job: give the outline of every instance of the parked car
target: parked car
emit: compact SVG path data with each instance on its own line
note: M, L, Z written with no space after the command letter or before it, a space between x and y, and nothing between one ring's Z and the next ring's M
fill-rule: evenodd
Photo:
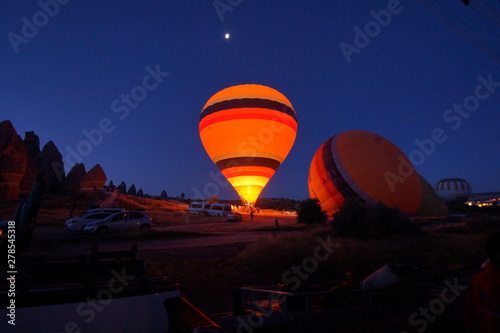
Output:
M68 219L65 223L67 230L72 231L78 231L82 232L82 228L89 223L102 220L116 213L117 212L109 212L103 211L105 212L87 212L78 217Z
M123 208L109 207L107 208L92 208L81 214L80 216L71 218L66 221L65 224L68 230L73 231L82 231L82 227L86 224L95 221L101 220L115 213L119 212L123 212L126 210ZM99 213L104 215L94 215Z
M140 231L144 233L150 231L152 227L152 218L142 212L129 211L125 212L121 212L113 214L102 220L89 223L82 228L83 232L86 232L100 234L105 234L109 232L132 231Z
M227 215L227 221L231 222L235 222L242 221L242 215L238 212L232 212Z

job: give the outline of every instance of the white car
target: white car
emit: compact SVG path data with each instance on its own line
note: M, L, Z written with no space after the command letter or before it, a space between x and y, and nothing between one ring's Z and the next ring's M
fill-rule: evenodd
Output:
M150 231L152 227L152 218L142 212L126 211L128 212L121 212L113 214L102 220L96 221L89 223L83 227L82 231L99 234L105 234L109 232L130 231L140 231L144 233Z
M91 222L98 221L104 219L109 216L115 213L125 211L125 208L98 208L94 209L89 209L88 211L77 217L72 218L68 219L65 223L66 228L71 231L82 231L83 226Z
M227 221L230 222L237 222L242 221L242 215L238 212L232 212L227 215Z
M72 231L79 231L81 232L83 227L89 223L102 220L114 214L115 213L109 212L102 212L98 213L94 213L81 215L84 217L69 218L65 223L67 230Z

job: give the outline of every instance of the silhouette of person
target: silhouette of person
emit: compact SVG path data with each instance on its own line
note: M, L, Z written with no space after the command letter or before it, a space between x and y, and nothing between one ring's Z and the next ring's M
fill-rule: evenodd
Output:
M254 214L252 209L250 212L250 217L253 222L253 218Z
M275 222L275 226L278 227L279 225L278 219L276 217Z
M465 321L468 332L475 333L496 333L500 332L500 233L493 233L486 239L485 248L489 260L485 263L483 270L472 277L469 286L466 297L465 312Z

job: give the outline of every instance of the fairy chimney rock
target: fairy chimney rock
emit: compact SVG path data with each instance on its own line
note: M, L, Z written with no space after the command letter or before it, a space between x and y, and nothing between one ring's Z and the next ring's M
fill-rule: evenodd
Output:
M8 119L0 123L0 201L5 201L18 200L20 192L20 183L26 171L29 153L23 141L14 128L12 124Z
M35 162L40 173L44 176L46 183L46 192L54 195L59 193L61 189L61 184L64 179L65 175L62 158L62 154L61 154L56 146L53 141L49 141L43 148L41 152L36 156Z
M76 193L80 191L81 184L83 180L86 175L86 171L85 167L83 163L76 163L69 172L67 176L64 180L62 184L62 191L66 193Z
M35 133L34 131L27 131L29 132L25 132L25 135L24 142L32 158L36 158L36 157L40 152L40 143L39 138Z
M96 164L85 176L82 181L81 186L81 192L89 192L97 190L104 188L105 183L107 179L106 175L100 164Z
M118 185L117 190L117 192L121 194L127 194L127 187L124 181L123 181Z
M128 190L127 193L129 195L135 196L137 193L136 188L134 184L132 184Z

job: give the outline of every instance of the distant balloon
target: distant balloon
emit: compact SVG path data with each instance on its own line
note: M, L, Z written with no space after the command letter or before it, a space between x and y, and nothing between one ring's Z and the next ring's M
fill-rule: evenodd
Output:
M234 86L224 89L212 96L204 106L200 116L199 129L200 138L206 151L212 160L238 193L244 204L249 205L254 205L263 189L287 156L295 141L297 129L296 114L290 101L281 93L269 87L261 85L250 84Z
M417 173L404 153L395 145L384 137L370 132L352 130L333 136L320 146L312 160L310 167L308 183L310 196L319 200L322 207L330 215L334 215L347 197L356 197L369 204L375 204L380 201L388 206L397 208L404 213L417 213L423 201L423 193L426 203L432 203L433 197L428 188L433 192L431 187L423 187L425 180Z
M439 180L434 189L438 196L447 202L453 202L462 203L466 202L471 193L471 187L470 183L463 179L459 178L450 178L446 179Z

